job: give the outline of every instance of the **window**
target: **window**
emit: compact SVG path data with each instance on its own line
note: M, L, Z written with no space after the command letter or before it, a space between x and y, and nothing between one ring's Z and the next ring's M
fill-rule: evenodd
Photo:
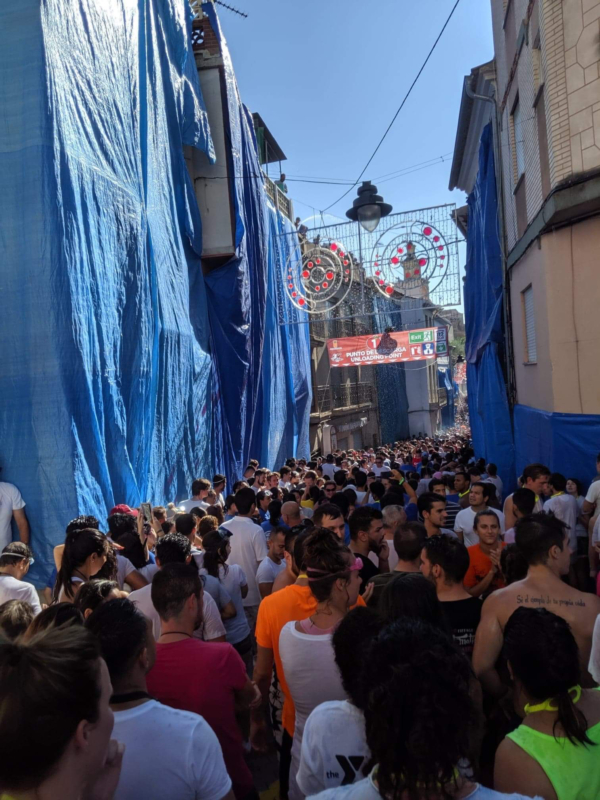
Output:
M537 351L535 325L534 303L532 286L528 286L522 293L522 298L524 325L525 351L525 363L537 363Z
M514 155L513 161L515 169L515 184L519 180L525 169L525 163L521 111L519 102L517 98L512 114L513 151Z

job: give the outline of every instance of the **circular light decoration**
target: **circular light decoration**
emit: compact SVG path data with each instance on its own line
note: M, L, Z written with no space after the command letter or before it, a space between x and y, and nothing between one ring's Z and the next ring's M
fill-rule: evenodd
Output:
M406 220L384 231L375 243L370 261L370 268L365 264L368 273L373 279L373 285L386 297L392 296L395 290L405 295L416 297L428 297L433 293L443 280L448 269L448 246L442 232L431 223L417 220Z
M347 248L337 241L326 241L315 245L303 253L301 260L297 259L297 253L293 253L287 263L285 275L287 279L284 283L286 294L293 305L309 313L317 314L333 309L345 299L352 285L353 278L350 259Z

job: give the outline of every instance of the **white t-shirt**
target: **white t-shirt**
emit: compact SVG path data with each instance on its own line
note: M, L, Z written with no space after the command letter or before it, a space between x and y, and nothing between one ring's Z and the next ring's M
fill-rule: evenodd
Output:
M497 476L488 476L482 481L484 482L491 483L496 489L496 494L499 502L502 502L503 487L503 483L500 477L496 475Z
M256 575L259 563L267 557L267 548L264 531L249 518L245 517L237 517L225 523L222 527L232 532L229 542L231 547L231 551L227 564L237 564L243 569L248 585L248 593L243 602L243 606L258 606L260 602L260 596L256 579Z
M324 478L332 480L335 473L340 468L335 465L335 463L324 462L322 465L322 470Z
M370 470L372 472L378 477L384 472L389 472L390 470L389 466L385 466L385 463L383 466L379 466L375 464L371 465Z
M454 529L456 533L462 532L464 536L464 544L468 547L479 543L479 536L474 532L473 525L476 513L469 507L460 511L456 516ZM503 512L493 508L486 509L492 511L498 516L501 532L504 533L505 529L505 518Z
M588 670L596 683L600 683L600 615L598 615L594 626Z
M226 575L223 566L219 568L220 577L218 581L212 576L208 576L203 568L201 572L208 580L218 582L228 597L233 601L236 611L236 616L223 621L226 633L226 641L233 645L242 641L249 635L250 630L244 610L241 589L248 584L243 570L237 564L229 564Z
M204 510L210 506L207 502L197 499L191 498L181 502L178 507L178 510L185 513L190 513L193 508L199 508Z
M32 584L15 578L8 574L0 573L0 605L11 600L19 600L29 603L33 608L36 615L42 610L37 592Z
M194 633L194 637L205 641L209 641L227 635L216 603L206 590L203 594L203 623L202 628ZM159 639L161 632L161 624L159 615L152 603L151 596L151 584L129 594L129 598L151 622L155 640Z
M311 797L320 800L382 800L381 796L373 781L373 772L368 777L356 783L334 789L327 790ZM510 794L500 793L477 784L475 790L469 794L464 796L463 800L531 800L520 794ZM543 800L536 796L533 800Z
M258 584L265 583L273 583L277 575L286 568L286 563L284 559L277 565L270 557L266 557L260 564L258 568L256 578Z
M297 776L297 784L306 796L315 794L326 789L353 783L363 778L362 767L369 761L370 753L366 740L364 716L362 712L347 700L326 702L320 705L311 713L306 722L302 742L300 764Z
M564 522L568 529L570 546L575 553L577 549L577 519L579 510L576 499L571 495L564 493L553 496L547 500L544 506L544 513L552 512L554 516Z
M134 708L115 712L113 736L126 745L119 782L114 796L115 800L164 800L171 797L180 800L221 800L230 791L232 784L225 767L221 747L215 734L203 717L190 712L173 708L152 700Z
M207 593L212 597L216 604L219 611L222 611L232 598L221 581L214 577L207 574L205 569L199 570L202 577L205 591Z
M590 503L593 503L595 507L592 516L596 515L600 510L600 480L599 480L592 483L589 488L585 500ZM0 484L0 488L4 485Z
M158 572L159 568L155 563L148 563L143 567L137 570L150 584L153 579L155 574Z
M17 487L9 483L4 482L0 482L0 551L4 549L12 540L12 536L11 523L13 515L13 511L22 509L26 506Z
M304 728L307 718L314 709L323 702L346 699L339 672L334 657L330 634L317 635L307 634L296 630L296 621L291 621L282 628L279 640L279 651L285 677L295 708L295 725L291 757L289 800L299 800L304 796L297 785L296 776L299 768L301 747Z
M136 569L130 560L123 556L117 553L116 557L117 561L117 575L116 579L120 589L122 590L126 581L126 576L136 571Z

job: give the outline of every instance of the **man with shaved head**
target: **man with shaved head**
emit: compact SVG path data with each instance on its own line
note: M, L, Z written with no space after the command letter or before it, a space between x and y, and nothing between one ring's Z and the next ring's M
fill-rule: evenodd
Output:
M281 516L283 523L290 529L297 525L301 525L303 521L303 517L302 517L299 504L294 501L287 501L282 505Z

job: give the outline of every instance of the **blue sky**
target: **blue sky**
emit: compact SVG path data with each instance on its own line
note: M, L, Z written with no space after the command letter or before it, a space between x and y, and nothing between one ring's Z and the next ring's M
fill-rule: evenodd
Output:
M245 20L219 6L218 11L228 41L243 101L254 111L259 111L288 158L283 167L286 175L355 180L392 117L454 4L454 0L376 0L366 3L355 0L305 0L300 5L289 0L229 0L250 15ZM451 202L464 203L464 193L448 191L451 155L453 151L463 78L472 68L493 58L490 6L488 0L462 0L429 63L391 131L364 177L376 182L386 201L399 211ZM288 180L288 187L298 216L304 218L326 207L347 188ZM376 178L444 155L445 161L391 180ZM343 217L355 194L355 189L329 212Z

